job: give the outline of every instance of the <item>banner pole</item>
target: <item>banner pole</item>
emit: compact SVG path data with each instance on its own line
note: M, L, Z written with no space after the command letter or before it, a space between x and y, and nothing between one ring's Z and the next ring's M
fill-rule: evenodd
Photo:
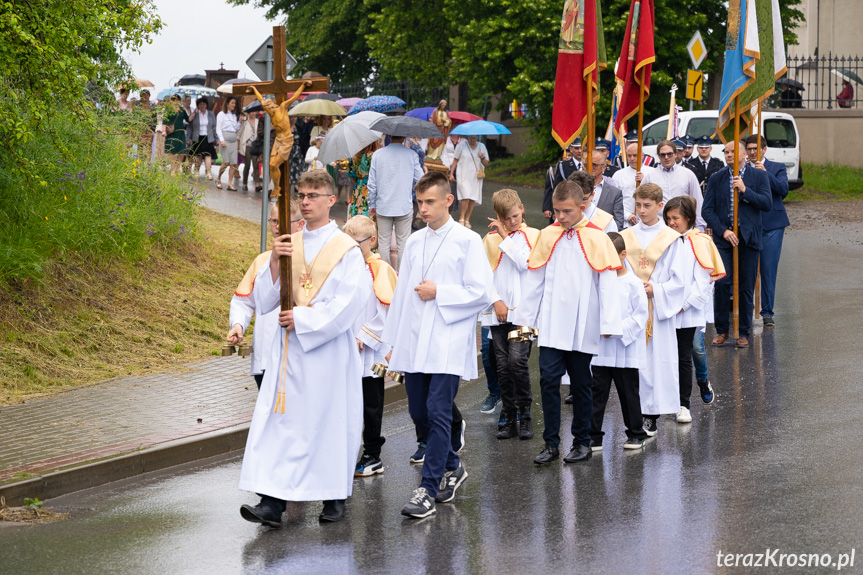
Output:
M741 298L739 288L739 245L733 246L733 307L732 316L733 320L732 337L736 340L740 338L739 325L739 307ZM739 173L740 123L740 106L739 95L735 99L733 172L732 178L736 177ZM738 207L739 201L737 189L733 187L733 210L732 231L739 241L738 218Z

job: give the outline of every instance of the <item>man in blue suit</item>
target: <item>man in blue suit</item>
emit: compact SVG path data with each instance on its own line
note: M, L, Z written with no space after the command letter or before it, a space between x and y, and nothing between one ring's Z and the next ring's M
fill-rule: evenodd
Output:
M772 209L762 214L763 235L760 262L761 288L761 308L760 312L765 327L775 326L773 304L774 306L776 281L784 234L784 228L790 224L783 201L789 191L789 187L786 169L784 163L767 160L765 156L767 145L766 139L761 139L761 153L762 161L758 163L758 136L754 135L746 138L746 150L750 166L766 172L769 180L772 198Z
M724 345L729 337L729 321L731 290L733 283L733 246L739 246L739 293L733 296L740 297L739 311L740 315L739 337L736 341L737 347L748 347L753 311L753 297L759 259L762 246L762 212L768 212L772 207L769 180L765 172L743 164L745 149L741 142L730 142L725 146L724 153L727 166L715 173L709 179L702 209L702 216L712 234L728 274L717 282L714 297L714 317L717 336L713 339L713 345ZM739 236L732 231L733 208L733 188L738 191L738 218ZM735 145L742 165L740 172L736 177L732 175Z

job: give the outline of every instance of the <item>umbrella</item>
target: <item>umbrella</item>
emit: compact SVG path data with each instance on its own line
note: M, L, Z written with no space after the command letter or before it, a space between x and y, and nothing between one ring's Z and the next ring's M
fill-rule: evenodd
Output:
M476 115L467 112L457 111L451 111L449 115L454 124L470 122L475 121L482 120L482 118Z
M470 136L489 135L504 135L512 133L506 127L501 124L484 120L478 120L467 122L458 126L450 132L454 135Z
M372 129L396 137L433 138L443 138L444 136L440 130L433 124L425 120L407 116L394 116L379 119L369 126Z
M298 104L289 111L289 116L344 116L348 114L344 108L332 101L323 99L318 99L314 100L308 100Z
M319 99L327 100L336 102L342 97L337 94L332 94L324 92L312 92L307 94L302 95L301 98L304 101L309 101Z
M184 96L188 95L196 98L203 97L214 98L218 97L218 92L211 88L201 85L179 85L181 86L176 86L170 89L170 95L177 94Z
M832 69L832 73L849 82L855 83L859 86L863 87L863 79L861 79L859 75L852 71L842 68Z
M361 111L374 111L382 113L395 109L406 104L403 100L393 96L372 96L355 104L351 109L351 113L357 113Z
M385 116L379 113L366 111L348 117L340 122L328 132L319 151L318 160L325 164L331 163L346 158L350 158L367 146L382 138L381 132L370 129L368 125Z
M350 98L343 98L336 101L336 103L342 106L347 110L350 110L354 105L362 100L362 98L354 97Z
M232 84L241 83L248 83L255 82L255 80L244 78L236 78L227 81L222 84L217 88L217 92L230 95L233 93L233 89Z
M161 101L166 99L170 97L171 93L171 89L169 88L170 89L165 89L160 91L157 95L156 98Z
M245 106L241 111L245 113L257 112L263 110L262 104L257 99Z
M405 116L418 118L424 120L429 120L431 116L435 109L435 107L425 107L421 108L416 108L406 112Z
M139 78L135 78L134 83L140 88L151 88L155 87L153 83L150 81L145 79Z
M801 91L805 91L804 85L800 82L786 77L783 77L777 80L776 79L776 84L781 85L785 85L796 88Z
M384 113L389 116L403 116L405 113L405 109L400 106L395 108L388 110Z
M191 75L186 75L180 78L177 85L202 85L206 81L206 77L204 75L196 74L189 74Z

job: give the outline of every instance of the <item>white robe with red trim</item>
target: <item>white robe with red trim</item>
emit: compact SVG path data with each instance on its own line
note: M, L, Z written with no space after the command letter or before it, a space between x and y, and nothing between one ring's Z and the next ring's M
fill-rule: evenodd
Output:
M495 271L494 269L492 302L501 301L508 307L508 317L512 315L519 305L521 298L521 286L522 278L528 267L528 259L531 248L525 233L519 230L510 234L497 246L501 253L501 258ZM480 317L481 325L487 327L500 325L493 304L483 311Z
M522 297L518 308L511 319L514 324L520 326L537 327L539 331L538 345L568 351L578 351L593 355L599 353L599 341L602 334L621 336L623 332L616 270L595 271L588 262L576 231L570 230L561 236L546 264L536 269L529 269L524 275L521 289Z
M229 328L238 323L242 326L244 332L248 329L253 315L256 315L255 326L252 338L252 345L253 351L250 357L250 375L259 375L266 369L266 360L269 354L269 348L279 328L278 317L281 307L277 307L269 313L260 313L259 291L253 289L252 292L244 296L237 293L233 296L230 305Z
M386 363L385 355L392 349L390 345L383 343L382 337L389 306L382 303L373 291L365 306L363 312L354 320L353 330L355 337L363 343L363 349L360 353L363 365L362 372L362 377L377 377L372 371L372 366L376 363ZM366 273L372 278L368 265L366 265Z
M282 362L286 330L280 327L271 345L267 367L252 418L241 471L240 489L291 501L314 501L344 499L351 494L355 467L361 441L363 400L361 382L362 364L352 327L372 296L372 281L359 247L349 249L333 269L312 300L309 307L294 307L295 328L288 333L286 362ZM272 282L269 266L264 266L257 276L254 292L260 291L261 311L268 312L278 307L280 299L280 281ZM321 228L303 232L304 257L308 266L332 236L341 232L333 222ZM281 375L284 381L285 413L274 413Z

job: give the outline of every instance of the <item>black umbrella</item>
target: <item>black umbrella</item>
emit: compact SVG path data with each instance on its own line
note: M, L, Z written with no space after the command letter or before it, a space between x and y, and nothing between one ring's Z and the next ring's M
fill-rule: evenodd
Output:
M384 112L385 115L390 116L400 116L405 115L406 111L403 107L399 106L399 107Z
M191 75L186 75L180 78L177 85L203 85L206 80L206 76L198 74L189 74Z
M444 138L443 134L435 125L428 121L406 116L394 116L379 119L370 125L370 129L392 136L399 137L426 138Z
M318 99L334 101L334 102L341 99L341 96L337 94L321 93L319 94L311 94L305 97L302 101L309 101Z
M781 85L785 85L796 88L801 91L806 90L801 82L785 77L783 77L777 80L776 79L776 84Z
M245 113L257 112L262 110L262 104L257 99L250 103L241 110Z

